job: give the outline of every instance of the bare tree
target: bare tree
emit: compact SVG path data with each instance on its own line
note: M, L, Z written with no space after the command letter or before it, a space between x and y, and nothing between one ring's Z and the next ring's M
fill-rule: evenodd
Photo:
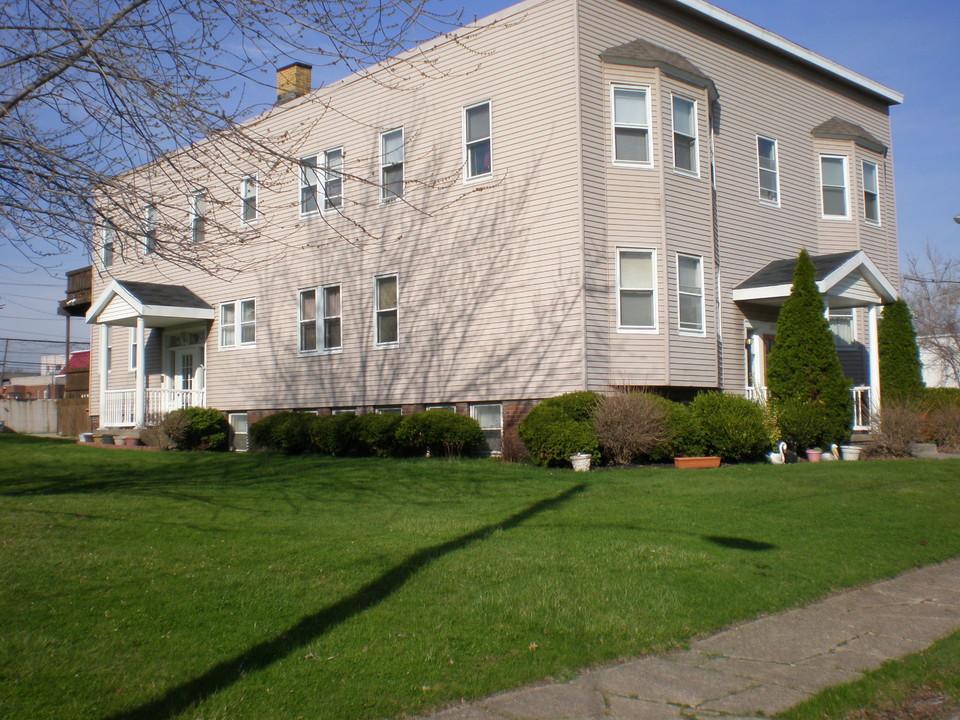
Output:
M177 188L184 198L196 191L194 167L209 162L211 153L285 157L289 149L255 123L236 122L265 108L247 103L243 88L263 81L263 69L286 57L355 71L392 56L414 43L434 35L457 18L435 13L430 0L130 0L8 0L0 9L0 232L0 243L14 247L31 261L98 243L105 226L130 235L128 246L143 242L145 218L136 216L146 204L158 202L143 181L144 172L122 172L148 163L150 173ZM198 244L163 247L172 261L195 264ZM152 223L185 223L183 211L166 213L161 200ZM205 158L191 150L199 140L216 135L215 151L206 143ZM171 227L166 234L184 236L189 227ZM430 73L429 62L416 71Z
M913 314L917 340L927 364L933 363L934 370L946 383L960 385L960 259L951 257L928 245L922 256L912 256L908 258L907 271L903 277L903 294Z

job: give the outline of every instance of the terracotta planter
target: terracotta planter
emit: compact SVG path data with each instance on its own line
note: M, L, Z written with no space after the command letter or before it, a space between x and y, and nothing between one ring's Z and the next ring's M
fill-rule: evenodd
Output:
M806 451L806 455L808 462L821 462L823 450L808 450Z
M722 458L715 456L707 456L703 457L677 457L674 461L675 467L679 469L691 469L714 468L719 467Z
M127 437L123 439L123 445L130 447L135 447L141 444L139 438L133 437Z

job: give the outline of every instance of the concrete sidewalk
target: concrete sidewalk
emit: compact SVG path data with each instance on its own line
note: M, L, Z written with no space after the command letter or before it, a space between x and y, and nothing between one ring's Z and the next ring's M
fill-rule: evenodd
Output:
M445 710L428 720L588 720L598 719L635 720L678 720L682 718L753 718L780 712L812 696L825 687L854 680L882 663L924 649L938 639L960 629L960 557L941 564L909 571L898 577L834 595L810 605L741 624L692 643L690 649L661 656L649 656L612 666L588 671L569 683L528 687Z

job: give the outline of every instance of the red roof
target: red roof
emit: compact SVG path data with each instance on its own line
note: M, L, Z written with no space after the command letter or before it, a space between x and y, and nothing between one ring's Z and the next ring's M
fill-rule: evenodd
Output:
M64 372L75 370L89 369L90 365L90 353L89 349L84 351L78 351L71 354L69 361L63 371Z

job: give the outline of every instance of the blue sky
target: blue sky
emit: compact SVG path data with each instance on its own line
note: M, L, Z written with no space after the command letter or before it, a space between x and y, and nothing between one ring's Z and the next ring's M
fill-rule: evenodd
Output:
M804 0L797 2L761 0L716 0L719 7L766 28L906 95L903 105L892 108L899 236L902 256L921 253L927 243L949 255L960 257L960 227L951 220L960 210L960 2L956 0L925 0L913 4L898 0ZM55 315L56 302L64 297L63 271L87 264L88 259L79 254L46 260L49 271L39 270L10 248L0 246L0 332L0 338L63 339L64 319ZM481 17L513 3L479 0L464 4L463 18ZM262 103L272 103L272 66L264 70L265 84L250 89L251 95L262 94ZM73 320L74 339L86 338L87 330L81 321Z

